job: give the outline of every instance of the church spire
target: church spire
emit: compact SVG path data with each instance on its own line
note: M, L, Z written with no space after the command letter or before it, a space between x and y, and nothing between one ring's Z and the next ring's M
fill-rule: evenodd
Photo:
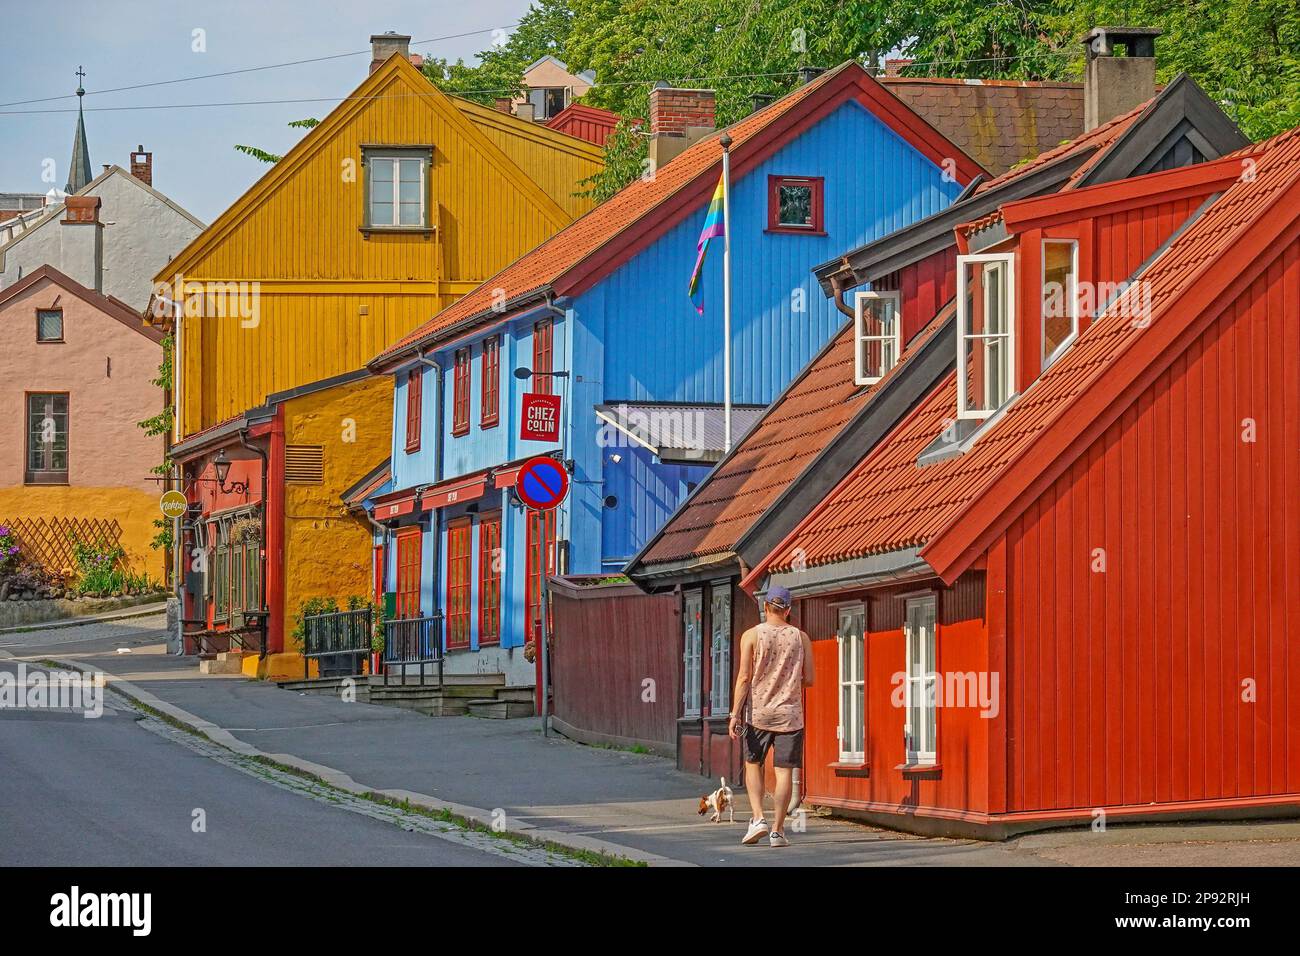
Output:
M85 91L81 82L86 74L80 65L77 72L79 79L77 93L78 99L78 121L73 146L68 184L66 184L65 191L70 194L76 193L92 180L92 176L82 106Z

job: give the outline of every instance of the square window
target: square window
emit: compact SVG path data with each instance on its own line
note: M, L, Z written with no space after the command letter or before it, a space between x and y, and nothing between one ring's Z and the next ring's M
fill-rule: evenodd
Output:
M430 205L428 171L431 157L427 150L415 150L366 150L364 154L367 179L366 227L376 229L422 229L427 225Z
M823 177L769 176L769 202L768 231L777 232L822 234L824 228Z
M37 341L42 343L57 342L62 342L64 337L63 332L63 314L61 309L52 309L48 310L37 310Z

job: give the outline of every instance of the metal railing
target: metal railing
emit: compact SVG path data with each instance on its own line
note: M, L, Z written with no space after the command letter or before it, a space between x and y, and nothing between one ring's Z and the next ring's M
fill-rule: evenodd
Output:
M406 665L419 664L420 685L425 684L425 668L429 663L436 666L437 685L441 686L443 682L443 659L441 635L441 614L429 617L397 619L385 621L384 684L388 684L388 676L396 666L403 684L406 678Z
M368 607L303 617L304 631L303 645L304 663L304 680L310 677L310 659L319 661L319 675L325 678L327 670L348 675L361 674L362 663L371 652L371 639L373 626L372 609Z

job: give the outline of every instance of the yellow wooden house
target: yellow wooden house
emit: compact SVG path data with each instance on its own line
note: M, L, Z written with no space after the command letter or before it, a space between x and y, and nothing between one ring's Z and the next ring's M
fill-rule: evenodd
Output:
M186 520L186 619L202 633L192 644L209 648L220 633L259 625L254 637L273 653L292 649L293 616L307 597L369 593L371 530L344 508L340 494L389 453L391 434L392 379L356 376L370 358L589 209L583 182L603 167L601 148L501 111L442 93L412 63L403 36L371 37L376 54L369 77L156 276L152 312L171 329L174 343L174 453L192 508ZM259 569L242 547L240 569L216 557L231 554L230 527L247 536L250 517L262 525ZM333 417L280 415L279 435L267 410L310 395L318 396ZM326 584L309 567L321 565L326 552L346 580L331 580L333 595L314 594ZM247 635L233 635L228 643L251 643ZM293 422L309 422L298 435Z

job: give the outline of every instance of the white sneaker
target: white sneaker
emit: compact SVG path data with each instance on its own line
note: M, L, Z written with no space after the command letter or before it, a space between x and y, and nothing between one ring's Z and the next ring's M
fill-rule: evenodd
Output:
M779 831L772 831L769 836L769 842L771 847L789 847L789 842L783 833Z
M756 843L761 839L763 835L769 832L769 827L765 819L761 818L756 820L751 819L747 832L741 841L743 845L752 845Z

